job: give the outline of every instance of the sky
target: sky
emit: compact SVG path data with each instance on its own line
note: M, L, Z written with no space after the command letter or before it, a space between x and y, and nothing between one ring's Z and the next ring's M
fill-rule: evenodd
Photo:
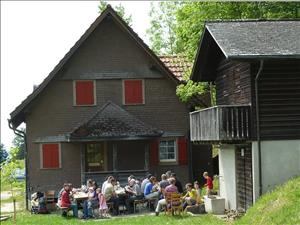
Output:
M33 90L33 85L39 85L81 36L88 28L92 22L96 19L99 14L98 7L99 1L1 1L1 141L5 146L8 151L12 145L12 141L15 135L8 125L7 119L10 118L10 114ZM125 8L125 13L132 16L132 29L147 43L146 29L150 27L150 20L149 16L150 6L150 2L144 1L124 1L121 3ZM112 8L121 2L111 1Z

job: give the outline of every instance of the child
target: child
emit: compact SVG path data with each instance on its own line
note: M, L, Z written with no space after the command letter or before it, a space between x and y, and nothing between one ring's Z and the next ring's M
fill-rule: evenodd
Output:
M202 202L201 197L201 192L200 185L198 181L195 181L194 184L194 189L196 190L197 196L196 201L196 205L200 204Z
M101 192L101 190L102 189L98 188L97 187L96 192L98 196L99 202L99 210L100 218L108 217L107 216L107 209L108 209L104 195Z
M203 175L203 176L206 180L206 184L203 186L206 186L207 189L206 194L208 196L212 194L213 187L213 183L212 178L208 176L208 172L204 172Z
M187 183L186 185L186 189L187 191L186 195L183 196L184 203L183 205L183 209L184 209L189 205L194 205L196 204L197 194L196 190L194 188L193 190L193 185L191 183Z

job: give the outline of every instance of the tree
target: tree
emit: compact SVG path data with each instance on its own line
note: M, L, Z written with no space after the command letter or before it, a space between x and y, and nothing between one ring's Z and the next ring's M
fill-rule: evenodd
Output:
M160 54L172 54L177 53L176 45L175 41L176 41L175 33L176 21L176 16L174 12L183 4L182 2L172 1L166 1L162 2L154 2L156 3L151 2L151 9L149 15L151 18L150 22L151 26L147 31L148 36L149 35L151 46L150 46L155 53Z
M1 143L0 146L1 150L0 148L0 165L2 165L6 160L8 156L8 154L5 148L4 144Z
M24 138L17 135L16 135L13 140L13 142L12 142L15 147L16 151L15 155L16 159L20 159L20 160L25 158L25 142ZM26 132L25 128L21 128L22 133L23 132Z
M130 26L131 26L132 20L132 19L131 15L126 15L125 10L125 9L121 4L121 3L113 8L115 9L115 10L120 17L123 18L124 21ZM99 13L101 13L107 8L108 4L106 1L100 0L100 3L98 7L99 9Z
M172 3L166 4L160 4L161 9L151 14L151 27L148 33L150 37L151 45L157 54L168 53L167 48L173 53L186 55L190 59L191 63L194 59L203 30L205 21L218 20L247 19L290 19L299 18L299 14L300 2L184 2L184 3L176 5L176 7L172 7ZM192 82L187 80L186 85L179 85L177 89L177 94L182 101L187 101L192 96L209 90L208 86L206 83L198 85ZM169 27L168 31L172 38L170 42L170 36L161 34L164 27ZM163 16L166 11L168 15L173 15L168 19ZM173 43L171 48L168 43ZM189 77L189 73L186 77Z

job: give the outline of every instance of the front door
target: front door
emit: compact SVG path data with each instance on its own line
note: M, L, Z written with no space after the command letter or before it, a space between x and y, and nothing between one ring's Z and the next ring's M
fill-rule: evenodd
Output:
M90 172L105 171L107 170L107 165L106 142L100 142L98 143L86 144L85 158L86 160L85 164L86 166L86 172Z
M253 203L253 189L252 168L252 154L251 145L245 145L241 146L237 146L236 149L236 166L237 188L237 203L238 209L240 209L247 210Z

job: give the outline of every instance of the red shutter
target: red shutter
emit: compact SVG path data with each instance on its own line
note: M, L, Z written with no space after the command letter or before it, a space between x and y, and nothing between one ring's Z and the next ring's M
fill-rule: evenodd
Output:
M180 165L186 165L188 164L188 160L187 143L187 139L185 137L181 137L177 139L178 149L179 158L178 160Z
M92 81L76 81L76 105L94 105L94 82Z
M42 147L42 152L43 168L59 168L59 144L43 144Z
M159 158L159 139L155 139L157 140L153 140L150 145L150 166L153 167L151 166L156 166L158 164Z
M143 102L143 81L141 80L124 80L124 87L125 91L124 92L125 96L124 101L125 99L125 104L142 104Z

